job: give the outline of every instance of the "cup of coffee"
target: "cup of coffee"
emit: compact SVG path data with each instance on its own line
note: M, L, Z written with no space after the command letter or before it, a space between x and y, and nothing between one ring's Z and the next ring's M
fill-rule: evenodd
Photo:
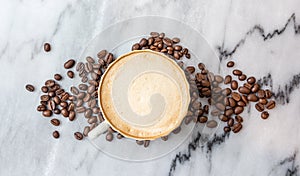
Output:
M108 67L101 79L98 90L99 104L103 115L104 121L88 133L89 138L93 139L105 132L110 127L127 138L131 138L137 140L153 140L167 135L179 126L187 113L190 100L189 86L184 72L177 64L177 63L167 56L161 53L149 50L138 50L127 53L121 56Z

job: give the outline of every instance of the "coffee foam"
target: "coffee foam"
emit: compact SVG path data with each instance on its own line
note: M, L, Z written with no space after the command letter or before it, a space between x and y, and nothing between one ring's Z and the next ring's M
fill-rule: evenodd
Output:
M179 126L187 111L190 99L189 94L189 87L183 71L175 62L163 54L149 50L142 50L140 51L134 51L121 56L117 60L111 64L102 77L99 89L99 101L101 109L106 120L112 127L115 130L127 137L142 140L150 140L165 136Z

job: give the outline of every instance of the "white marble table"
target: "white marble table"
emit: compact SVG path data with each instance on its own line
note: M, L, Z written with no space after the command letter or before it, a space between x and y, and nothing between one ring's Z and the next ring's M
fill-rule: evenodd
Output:
M0 94L1 99L0 114L0 176L15 175L110 175L226 175L282 175L295 176L300 174L300 159L299 155L300 143L300 91L299 87L300 75L300 1L295 0L287 1L276 1L268 0L263 2L259 0L239 1L234 0L214 1L156 1L152 0L140 1L119 1L113 0L85 1L19 1L15 0L7 1L1 0L0 5L0 62L1 68L0 75L1 79ZM54 127L49 125L49 121L42 118L35 110L39 97L38 93L33 94L24 90L24 85L30 81L33 85L40 85L55 72L65 72L61 66L66 58L78 58L84 47L93 37L107 26L116 22L138 16L157 15L174 18L182 21L201 32L213 46L220 58L220 65L224 68L226 61L231 59L238 62L238 67L246 72L264 80L263 85L272 89L276 93L277 107L272 111L268 120L262 120L252 105L249 112L245 112L245 123L242 131L237 134L224 135L221 128L214 138L203 147L197 147L197 136L192 140L188 141L175 151L162 158L148 162L128 162L115 159L100 152L88 143L76 141L68 132L78 130L79 126L75 123L64 124L59 130L66 135L55 141L50 134ZM43 43L47 41L53 45L52 52L45 54L42 49Z

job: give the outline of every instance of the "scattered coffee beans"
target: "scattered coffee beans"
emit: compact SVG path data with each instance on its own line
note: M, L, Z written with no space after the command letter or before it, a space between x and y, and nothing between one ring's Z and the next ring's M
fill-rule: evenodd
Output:
M49 52L51 49L51 45L49 43L45 43L44 46L44 51Z
M30 84L27 84L25 87L27 91L32 92L35 90L34 86Z
M59 132L58 131L54 131L52 135L53 135L54 138L59 138L60 136Z
M75 139L80 140L84 139L83 138L83 134L80 132L75 132L74 135Z

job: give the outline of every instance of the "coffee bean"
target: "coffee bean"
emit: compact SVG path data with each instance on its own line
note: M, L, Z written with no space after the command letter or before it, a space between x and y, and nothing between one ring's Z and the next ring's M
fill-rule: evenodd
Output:
M227 133L231 131L231 128L226 126L223 128L223 129L225 133Z
M261 114L261 118L263 119L267 119L269 117L269 113L267 111L263 111Z
M59 109L54 109L53 113L54 111L54 114L60 114L61 112L61 110Z
M259 101L259 103L263 104L261 105L266 105L268 102L266 98L260 98Z
M178 60L180 59L180 56L178 51L175 51L173 54L174 58Z
M50 101L48 101L48 109L52 110L53 111L56 107L56 105L54 101L52 100Z
M75 111L78 113L82 113L86 111L86 108L82 106L80 107L76 107Z
M242 124L241 123L237 123L233 125L233 129L231 130L235 133L238 133L242 128Z
M70 95L66 92L64 92L61 96L61 101L65 101L68 100L68 99Z
M168 140L168 136L164 136L160 138L164 141L167 141Z
M184 120L186 121L184 121L187 126L193 119L193 117L191 116L186 116Z
M228 122L227 120L227 124L229 127L233 126L234 122L234 119L233 118L229 118Z
M234 112L236 115L241 114L244 110L245 109L241 106L238 106L234 108Z
M219 115L218 117L221 121L226 122L229 120L228 116L227 116L223 114Z
M180 45L175 45L174 48L174 50L179 51L183 50L182 49L182 46Z
M241 76L242 75L242 71L241 71L237 69L236 69L232 71L233 75L237 76Z
M46 110L46 106L44 105L40 105L37 107L37 111L45 111Z
M98 114L100 112L100 108L99 107L95 107L93 108L92 109L93 113ZM95 101L96 103L96 100ZM92 107L92 106L91 105L91 107Z
M238 107L239 106L243 106L242 107L246 106L246 103L243 101L241 100L237 102Z
M231 94L232 92L230 88L226 88L222 90L222 95L227 96Z
M165 38L164 37L163 42L166 46L171 47L173 43L171 39L167 38Z
M195 67L193 66L187 66L186 69L187 72L191 74L195 72Z
M39 98L43 101L48 101L50 98L50 96L48 95L43 95Z
M66 110L70 111L73 111L75 108L75 104L71 102L70 104L69 102L68 109Z
M205 68L205 64L204 63L200 63L199 62L198 67L200 70L204 70Z
M236 64L232 61L228 61L230 62L227 62L227 67L232 67Z
M92 64L96 62L95 61L92 57L88 56L86 57L86 61Z
M74 72L70 70L67 72L68 77L72 79L73 77L74 79Z
M216 108L222 111L225 110L225 105L222 103L217 103L216 106Z
M97 55L98 58L100 59L104 59L107 54L107 51L105 50L101 50ZM101 64L100 61L99 64Z
M208 119L206 116L200 116L198 121L201 123L206 123Z
M51 98L52 97L56 96L56 93L53 91L49 91L48 94Z
M147 45L148 41L147 39L143 38L142 38L139 43L140 47L143 47Z
M27 91L32 92L35 90L34 86L30 84L27 84L25 87Z
M268 89L266 89L265 92L265 97L269 99L270 98L272 97L272 92Z
M47 93L48 91L48 87L44 86L43 87L42 85L41 90L43 93Z
M180 41L180 39L176 37L175 37L173 38L172 39L173 43L179 43Z
M86 109L84 114L85 118L90 118L91 117L93 112L92 113L92 109L88 108L90 109Z
M235 80L234 79L231 83L231 89L236 90L238 87L238 82Z
M77 107L79 107L83 105L83 100L79 99L78 101L77 99L76 106Z
M68 117L69 115L69 113L66 108L64 108L61 110L61 114L65 117Z
M219 75L215 75L214 80L218 83L222 83L223 81L223 77L222 77Z
M260 88L259 84L256 83L256 85L255 83L251 89L251 92L256 93Z
M68 103L64 101L61 101L60 106L64 108L66 108L68 105Z
M258 110L256 111L262 112L264 109L264 105L260 103L256 103L255 106L255 108Z
M75 95L78 95L79 91L75 86L72 86L70 89L71 93Z
M163 33L160 33L158 37L161 39L163 39L165 37L165 33L161 32Z
M252 76L248 78L247 81L249 84L254 84L256 82L256 78Z
M249 94L247 97L248 100L252 102L257 102L258 101L258 97L254 94Z
M243 86L251 90L251 89L253 86L253 85L248 83L244 83Z
M51 119L51 121L50 121L52 125L57 126L61 125L60 124L60 121L58 119L54 118L55 119Z
M172 133L177 134L181 131L181 127L180 126L178 127L172 131Z
M52 116L52 111L50 110L47 110L43 111L42 115L43 113L43 116L48 117Z
M231 107L235 107L236 105L236 101L232 98L230 98L228 99L229 103L230 108Z
M54 77L55 80L60 81L62 78L63 77L59 74L55 74Z
M237 78L241 81L242 81L246 80L247 76L244 74L241 75Z
M229 75L228 75L225 77L224 84L228 84L231 83L232 77Z
M150 142L150 140L145 140L144 145L145 148L149 146Z
M83 138L83 134L80 132L75 132L74 135L75 139L80 140L84 139Z
M209 128L213 128L217 127L217 122L215 120L211 120L207 122L206 126Z
M93 80L97 80L99 78L97 74L94 72L93 73L92 71L91 76Z
M248 103L248 100L246 95L242 95L241 97L242 101L246 104Z
M88 92L83 99L84 102L88 102L91 98L91 96Z
M89 124L96 123L97 121L97 117L95 116L93 116L89 118L88 121Z
M77 63L76 67L76 71L78 71L83 70L84 64L82 62L78 62L80 63Z
M186 56L185 57L188 59L190 59L191 55L188 53L184 55Z
M211 111L211 115L215 116L219 116L221 114L220 110L216 109L215 109ZM199 114L194 114L197 115Z
M159 35L159 33L157 32L150 32L150 36L153 37L158 37Z
M250 89L249 89L246 87L239 87L238 91L243 94L249 94L250 93Z
M276 105L275 101L273 100L269 101L266 105L266 108L269 109L273 109Z
M144 143L144 141L140 140L136 140L136 143L139 145L143 145Z
M239 115L237 115L236 114L235 119L238 123L242 123L243 122L243 118Z
M84 91L88 89L88 86L85 84L79 84L78 87L80 90L84 90ZM78 98L79 98L79 97L78 96ZM82 98L83 98L83 97L82 96Z
M232 92L231 96L232 96L233 99L237 102L241 100L241 95L240 94L236 92Z
M81 82L85 83L89 80L88 79L85 75L85 77L82 77Z
M108 66L110 63L112 63L113 59L113 54L111 53L109 53L106 58L106 62Z
M86 95L86 93L84 92L80 92L79 94L78 92L77 98L79 99L83 99ZM79 88L80 88L80 87L79 86Z
M93 71L93 67L91 63L87 62L86 64L85 62L85 71L88 72L88 73Z
M45 52L49 52L51 49L51 45L48 43L44 43L44 50Z
M73 121L75 119L76 115L76 113L72 110L70 111L69 112L68 117L70 121Z
M45 83L45 86L49 87L53 87L55 85L55 81L50 79L51 80L47 80Z
M98 126L98 124L96 123L90 125L90 130L91 130Z
M61 89L56 90L55 94L57 95L61 95L65 92L64 89L63 89L59 88Z
M264 98L265 96L265 91L261 89L257 91L257 94L258 98Z
M83 133L84 136L88 136L89 130L90 132L90 127L89 126L85 126Z
M69 69L73 67L75 64L75 60L71 59L69 60L64 63L64 67L65 69Z
M58 131L54 131L52 134L54 138L59 138L60 136L59 132Z
M227 115L225 116L230 117L233 113L234 112L232 108L228 109L226 109L224 115Z

